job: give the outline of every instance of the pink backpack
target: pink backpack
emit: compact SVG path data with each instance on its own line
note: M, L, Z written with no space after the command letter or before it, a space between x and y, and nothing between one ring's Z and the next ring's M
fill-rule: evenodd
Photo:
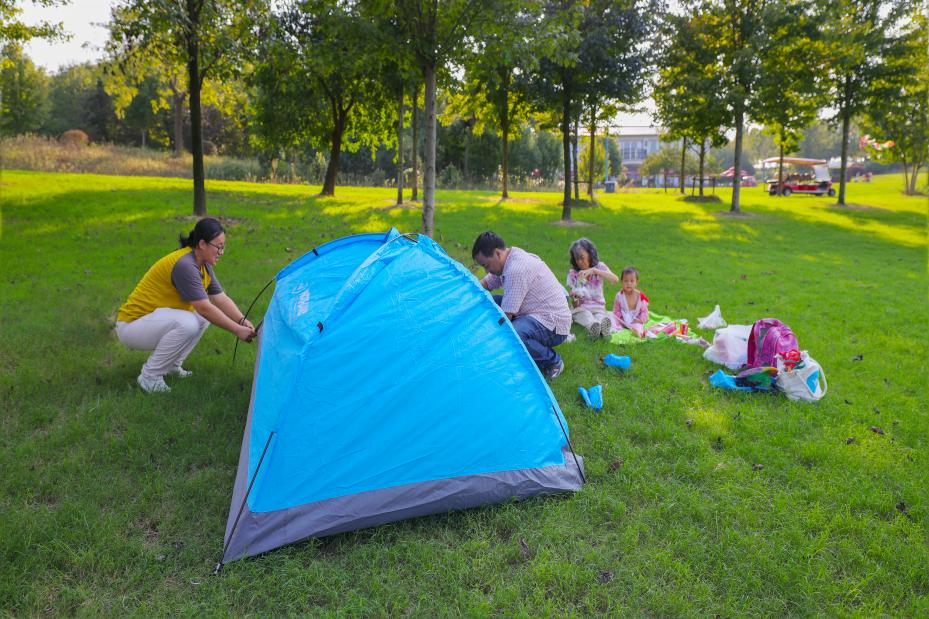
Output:
M798 340L789 326L774 318L766 318L755 321L748 340L747 359L747 366L752 367L775 366L775 355L792 350L799 350Z

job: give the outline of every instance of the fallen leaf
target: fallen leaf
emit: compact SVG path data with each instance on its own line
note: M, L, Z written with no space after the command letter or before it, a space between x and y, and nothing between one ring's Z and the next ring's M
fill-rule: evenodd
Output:
M874 407L873 410L874 413L879 415L880 413L880 409L878 407Z
M526 541L521 537L518 542L520 550L520 554L524 559L528 559L531 555L531 551Z
M764 465L759 463L755 463L757 464L753 464L752 469L756 471L762 470L764 467Z
M609 463L608 468L608 472L612 473L619 469L623 463L622 459L614 459Z
M885 431L881 428L877 426L870 426L870 430L875 433L881 435L885 435Z
M741 274L740 276L740 280L747 280L747 275L745 274Z
M605 584L611 581L614 576L614 572L610 571L604 571L599 573L598 578L598 584Z
M848 445L853 443L856 442L856 437L852 436L850 437L849 437L845 440L845 444Z
M853 357L852 361L862 361L863 359L863 354L858 354L854 357Z
M692 427L694 423L693 419L689 418L685 420L685 423L688 428L690 428Z

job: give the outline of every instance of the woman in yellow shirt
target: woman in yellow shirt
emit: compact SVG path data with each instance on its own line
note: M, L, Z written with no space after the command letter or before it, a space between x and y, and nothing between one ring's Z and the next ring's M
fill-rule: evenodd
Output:
M225 232L219 221L213 218L202 218L188 236L180 235L181 248L163 257L151 267L119 309L116 326L118 338L128 349L153 350L136 381L146 393L171 391L163 378L170 373L183 377L192 374L181 366L211 322L229 331L247 343L255 336L255 329L223 289L212 270L225 250Z

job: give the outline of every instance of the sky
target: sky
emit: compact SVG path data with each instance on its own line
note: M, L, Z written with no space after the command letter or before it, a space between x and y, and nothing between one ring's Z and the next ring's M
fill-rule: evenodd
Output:
M62 42L49 42L41 40L34 40L25 45L25 52L37 66L42 66L50 73L55 73L62 67L83 62L98 60L103 57L103 47L107 38L107 31L103 24L109 21L110 11L116 0L73 0L67 5L49 8L34 5L28 0L21 0L20 5L23 9L23 21L31 25L43 20L51 22L62 22L66 32L71 35L70 40ZM647 112L630 114L626 113L620 115L616 122L627 127L645 127L651 125L651 117ZM650 102L645 106L650 107Z
M31 41L24 48L26 53L36 65L44 67L52 74L61 67L82 62L98 60L104 55L102 49L107 37L107 32L103 24L109 21L110 7L114 4L113 0L72 0L71 4L49 8L34 5L27 0L18 3L23 10L22 19L30 25L44 20L53 23L62 22L66 32L72 35L71 40L63 42Z

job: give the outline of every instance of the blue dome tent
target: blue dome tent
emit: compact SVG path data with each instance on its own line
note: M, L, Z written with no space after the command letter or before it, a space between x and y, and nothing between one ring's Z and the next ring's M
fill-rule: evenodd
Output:
M582 460L570 448L566 422L552 394L509 322L475 277L428 237L400 235L394 228L386 234L362 234L332 241L307 253L277 274L274 293L262 324L252 392L220 565L311 537L328 535L403 519L547 493L575 491L583 484Z

